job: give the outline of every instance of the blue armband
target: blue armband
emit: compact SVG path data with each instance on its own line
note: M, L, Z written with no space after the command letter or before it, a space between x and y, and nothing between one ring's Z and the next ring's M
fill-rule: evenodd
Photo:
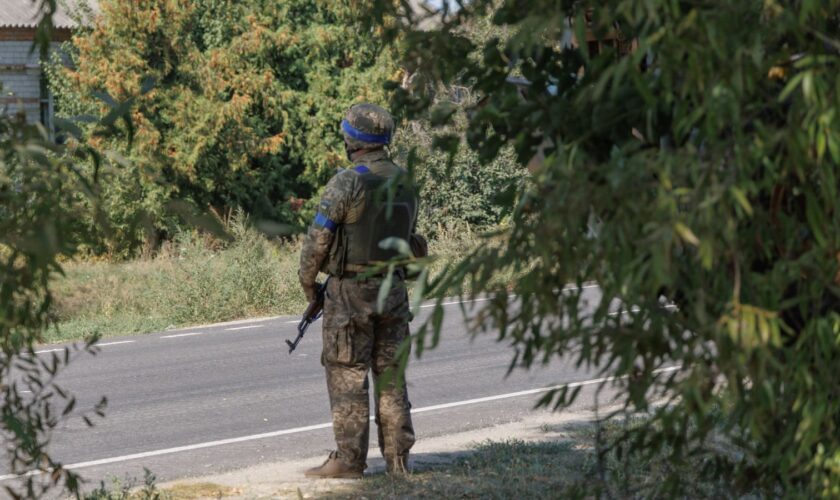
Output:
M322 213L318 212L314 220L315 224L327 229L333 233L337 230L338 224L328 218Z

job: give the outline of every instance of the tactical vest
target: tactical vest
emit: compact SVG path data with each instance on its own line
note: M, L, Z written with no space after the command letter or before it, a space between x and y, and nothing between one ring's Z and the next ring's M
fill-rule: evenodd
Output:
M356 222L338 226L324 271L335 276L342 276L346 270L358 271L376 263L386 261L399 255L397 251L379 247L380 242L391 237L399 238L408 241L415 224L418 209L416 191L400 179L373 174L367 167L359 166L353 169L363 183L365 200L363 212ZM395 182L400 183L388 185Z

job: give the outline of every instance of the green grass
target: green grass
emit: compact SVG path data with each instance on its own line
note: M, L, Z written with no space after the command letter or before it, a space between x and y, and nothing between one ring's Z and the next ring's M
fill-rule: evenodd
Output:
M218 249L200 237L184 237L165 248L155 258L121 263L95 262L70 262L65 267L66 276L55 282L57 327L48 332L47 340L52 342L79 339L95 333L108 336L150 332L175 327L270 315L297 314L305 307L303 295L299 287L296 273L299 253L299 243L275 244L251 229L240 227L232 244Z
M278 242L269 240L246 224L234 222L229 229L235 241L224 246L195 234L186 234L165 246L155 257L127 262L77 261L65 263L65 276L52 283L56 298L54 312L58 321L45 335L46 342L78 341L95 333L105 337L153 332L171 328L264 316L301 314L306 305L297 277L301 241ZM476 236L467 230L430 243L431 252L439 257L431 267L432 272L438 272L446 262L461 255L478 241Z

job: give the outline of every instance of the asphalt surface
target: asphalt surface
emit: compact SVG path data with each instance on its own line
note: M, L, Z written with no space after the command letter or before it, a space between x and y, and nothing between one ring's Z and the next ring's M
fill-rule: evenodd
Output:
M100 354L78 358L59 377L59 382L77 396L79 412L94 405L103 395L108 397L107 416L90 429L77 413L56 432L51 449L54 455L94 484L112 478L143 478L143 468L153 471L159 481L218 473L264 463L326 456L333 444L324 374L319 359L321 345L320 322L313 325L295 353L289 356L284 340L296 336L296 318L282 317L102 340ZM596 376L563 360L529 371L517 370L506 376L513 352L509 345L488 334L470 338L458 304L449 304L439 347L411 360L407 375L418 439L515 421L531 411L543 387L591 380ZM0 483L13 480L6 470L0 469ZM425 308L413 324L417 326L431 309ZM60 345L43 348L45 355ZM480 301L469 307L480 308ZM585 294L598 293L594 288Z

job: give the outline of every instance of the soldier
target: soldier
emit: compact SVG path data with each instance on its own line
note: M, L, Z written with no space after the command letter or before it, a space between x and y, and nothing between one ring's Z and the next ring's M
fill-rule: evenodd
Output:
M394 122L389 113L381 107L370 104L358 104L351 107L341 125L348 157L354 164L354 168L339 171L328 183L319 205L318 212L306 235L301 254L299 276L302 287L309 301L314 300L316 277L320 270L331 276L326 293L323 318L323 349L321 360L325 368L337 448L321 466L306 471L305 476L320 478L360 478L366 466L369 435L369 394L368 371L372 369L375 385L387 369L396 366L397 349L409 335L408 323L410 316L403 270L397 270L381 311L377 307L377 297L385 275L372 266L396 255L396 251L380 248L379 243L386 238L395 237L424 244L425 240L412 234L417 217L417 195L404 176L406 172L391 161L385 147L390 143ZM375 393L375 412L379 446L390 473L406 473L409 451L415 440L405 382L396 383L395 377Z

